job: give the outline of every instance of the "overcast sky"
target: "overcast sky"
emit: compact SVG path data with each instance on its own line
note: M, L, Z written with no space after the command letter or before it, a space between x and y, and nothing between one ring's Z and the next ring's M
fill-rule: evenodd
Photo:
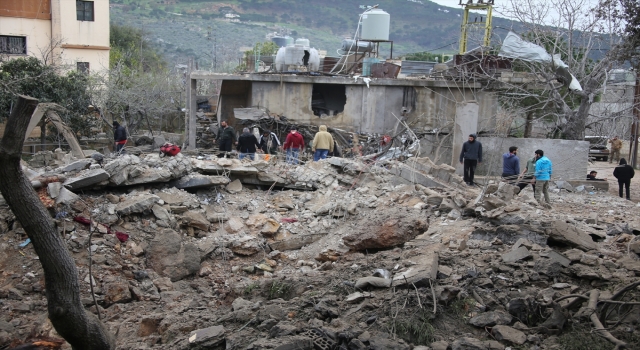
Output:
M510 0L494 0L494 16L507 18L503 15L500 14L504 12L505 8L506 9L511 5L512 1ZM460 9L463 7L459 5L459 0L429 0L440 5ZM585 3L588 3L594 5L598 3L598 0L585 0ZM463 0L463 4L467 2L467 0ZM478 0L473 0L474 4ZM551 0L543 0L546 1L553 1ZM517 2L517 0L513 2Z

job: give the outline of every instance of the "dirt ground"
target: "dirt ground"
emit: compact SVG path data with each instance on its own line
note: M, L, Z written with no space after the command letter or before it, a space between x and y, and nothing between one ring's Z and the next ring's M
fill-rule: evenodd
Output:
M611 164L605 161L596 161L588 165L589 171L594 170L598 172L597 178L606 178L609 183L609 193L616 196L618 195L618 184L617 180L613 175L614 168L616 167L616 164L612 163ZM631 200L635 203L640 202L640 175L638 170L636 170L636 175L631 181L630 192L631 190ZM586 179L586 173L585 176Z

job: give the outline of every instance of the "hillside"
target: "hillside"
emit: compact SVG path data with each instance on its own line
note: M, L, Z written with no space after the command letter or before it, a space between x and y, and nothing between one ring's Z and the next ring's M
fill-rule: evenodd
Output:
M295 0L242 0L228 1L170 0L157 1L147 0L111 0L111 19L113 23L130 25L142 28L147 32L151 41L158 46L170 62L184 61L188 57L195 57L201 66L216 65L216 69L222 69L222 62L238 57L240 48L253 45L264 40L267 33L278 31L288 32L295 38L304 37L310 39L311 45L334 56L344 38L353 37L363 2L352 0L324 0L320 2L310 2ZM427 0L379 0L376 4L391 15L390 39L394 41L394 56L420 51L455 52L458 44L461 9L448 9ZM513 22L501 18L494 18L494 26L510 28ZM225 14L236 14L238 22L230 22ZM381 44L382 55L387 55L388 45Z

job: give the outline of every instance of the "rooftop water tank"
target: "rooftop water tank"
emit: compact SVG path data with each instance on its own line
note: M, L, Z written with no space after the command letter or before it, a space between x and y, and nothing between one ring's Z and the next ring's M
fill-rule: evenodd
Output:
M373 43L366 41L357 41L357 53L373 52L374 47ZM341 47L341 51L345 52L356 52L356 41L349 39L343 39Z
M299 38L295 40L295 45L300 45L304 47L308 47L310 46L310 42L309 39L303 38Z
M287 37L275 36L270 40L273 42L278 46L276 47L286 47L287 45Z
M380 9L373 9L362 14L360 40L383 41L389 41L390 21L390 15L386 12Z

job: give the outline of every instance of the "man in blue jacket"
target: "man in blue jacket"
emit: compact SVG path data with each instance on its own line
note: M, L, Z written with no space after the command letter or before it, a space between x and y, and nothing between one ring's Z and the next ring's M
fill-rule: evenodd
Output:
M482 144L478 141L476 141L476 134L470 134L467 142L464 142L460 155L459 160L461 164L464 164L464 180L466 184L471 186L474 185L474 176L475 170L478 164L482 163Z
M546 208L551 208L548 190L550 178L552 174L552 162L548 158L544 156L544 152L541 150L536 150L535 153L538 160L536 161L535 170L534 176L536 184L534 196L538 203ZM541 202L541 193L545 194L544 195L545 203Z

